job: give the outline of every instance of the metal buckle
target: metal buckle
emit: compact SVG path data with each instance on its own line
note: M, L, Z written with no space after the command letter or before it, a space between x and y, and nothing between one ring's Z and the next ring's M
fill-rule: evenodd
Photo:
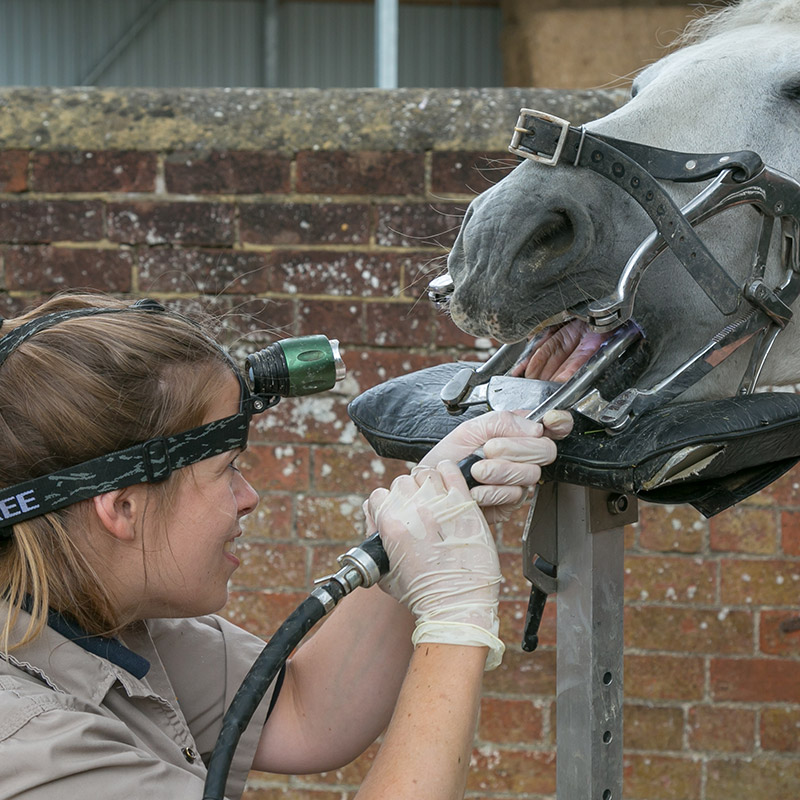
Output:
M557 165L565 144L570 125L569 121L547 113L532 109L522 108L520 112L508 150L513 154L550 166ZM561 127L559 138L552 156L538 154L520 148L522 136L530 132L524 125L527 117L531 117L545 121Z
M162 481L169 477L172 471L169 454L169 449L167 441L164 437L157 437L142 444L142 454L144 470L147 477L147 481L153 483L157 483Z

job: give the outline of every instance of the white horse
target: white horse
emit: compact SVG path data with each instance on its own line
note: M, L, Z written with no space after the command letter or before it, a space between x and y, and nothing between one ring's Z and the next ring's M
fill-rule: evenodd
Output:
M649 364L634 385L647 388L671 373L752 306L740 298L743 287L754 278L753 259L760 240L762 253L771 244L761 283L772 290L784 280L781 247L797 247L790 227L761 235L762 212L749 205L737 205L696 225L697 235L729 277L737 309L701 287L663 239L655 238L653 220L634 197L606 176L571 165L576 152L590 153L582 142L553 167L525 159L509 175L472 202L447 264L455 287L449 305L454 323L468 332L512 343L551 326L543 346L516 374L563 381L594 352L609 334L585 324L587 303L614 294L621 272L641 243L652 252L662 251L642 273L632 313L650 347ZM728 8L708 15L688 27L684 46L644 70L633 82L630 101L612 114L585 126L585 132L688 154L722 154L754 150L780 179L780 172L800 180L800 2L796 0L741 0ZM758 385L782 385L800 382L800 355L795 324L778 302L771 307L775 333L783 327L763 364ZM681 395L681 400L730 396L737 391L755 337L748 337L746 345ZM677 206L686 206L709 180L699 183L659 182ZM714 285L721 272L713 269L700 278ZM681 163L687 171L698 161L688 156ZM764 195L756 185L745 200ZM708 358L717 362L735 346ZM556 124L553 144L562 131Z

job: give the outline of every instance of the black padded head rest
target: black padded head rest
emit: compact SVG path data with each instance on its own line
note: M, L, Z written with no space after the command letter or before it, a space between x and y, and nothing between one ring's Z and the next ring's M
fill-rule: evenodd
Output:
M690 504L709 517L753 494L779 477L800 459L800 396L788 393L763 393L701 402L671 404L643 415L620 434L609 435L588 419L576 415L575 431L559 444L559 455L555 463L544 470L544 479L595 487L634 495L652 502ZM459 417L449 415L439 397L440 390L460 368L480 366L461 362L439 365L393 379L372 388L355 399L348 408L352 421L380 456L418 462L438 441L464 420L483 412L475 407Z

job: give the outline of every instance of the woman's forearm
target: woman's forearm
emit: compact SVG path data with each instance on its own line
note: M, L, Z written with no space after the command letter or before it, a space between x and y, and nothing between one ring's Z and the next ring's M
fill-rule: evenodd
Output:
M357 800L383 800L389 796L394 800L461 800L464 794L478 711L487 648L437 644L420 644L414 652L395 712L373 765L356 796Z

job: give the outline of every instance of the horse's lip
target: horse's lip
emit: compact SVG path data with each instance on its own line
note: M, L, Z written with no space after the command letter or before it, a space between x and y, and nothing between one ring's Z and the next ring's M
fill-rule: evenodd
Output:
M545 337L530 354L515 365L511 375L534 379L565 383L595 354L610 335L593 332L586 323L575 317L564 318L564 314L556 316L549 325L541 325L537 327L537 335Z

